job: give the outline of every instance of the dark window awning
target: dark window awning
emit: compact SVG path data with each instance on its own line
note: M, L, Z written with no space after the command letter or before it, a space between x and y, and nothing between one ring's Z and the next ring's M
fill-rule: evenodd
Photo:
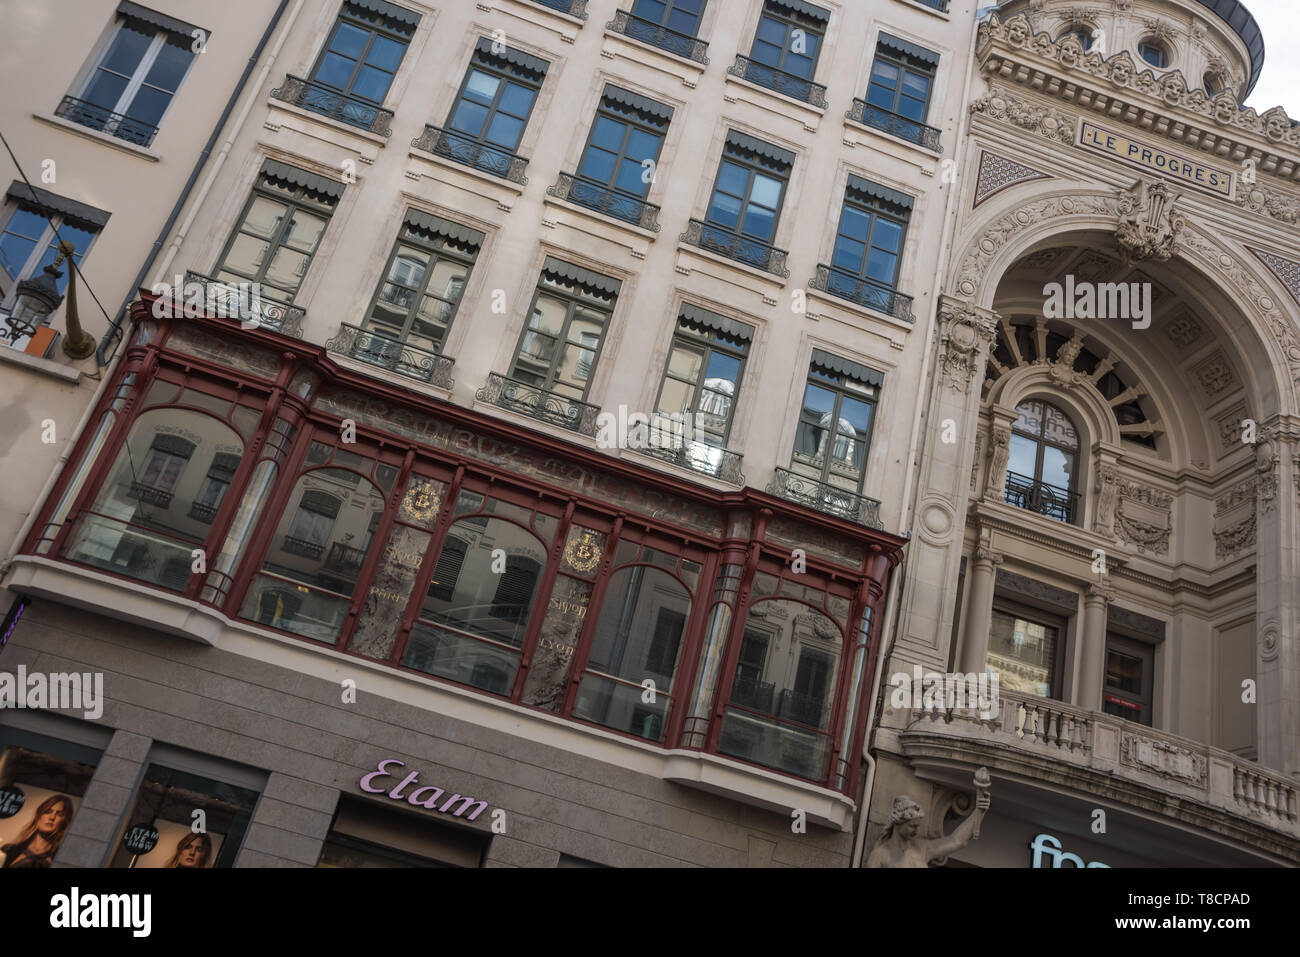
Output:
M383 0L347 0L347 5L357 7L385 17L413 28L417 26L422 18L419 14Z
M93 231L99 231L107 222L112 214L92 206L65 198L37 187L29 187L23 182L14 180L9 188L7 195L20 202L40 207L49 214L59 213L75 225L88 227Z
M480 38L476 46L476 52L479 56L507 64L535 77L539 81L545 77L550 64L544 60L501 44L496 44L500 49L499 53L493 51L494 41L487 38Z
M718 332L725 336L746 342L752 341L754 330L751 326L688 303L682 303L679 313L680 320L691 325Z
M811 364L821 370L833 374L841 374L862 384L877 387L883 384L883 374L855 362L837 357L818 349L813 349Z
M603 95L603 100L625 107L639 114L646 120L656 125L667 126L673 115L673 108L651 99L607 83Z
M191 39L194 31L199 30L205 35L209 35L210 32L185 21L159 13L128 0L122 0L117 9L118 14L138 19L152 26L174 33L187 39Z
M335 201L343 196L344 184L275 160L267 159L262 167L262 175L289 186L301 186L309 191Z
M879 35L879 44L920 64L931 67L937 67L940 61L939 54L893 36L882 31Z
M621 289L621 281L563 261L552 257L547 257L543 267L543 272L558 280L567 284L575 284L603 297L617 297Z
M151 444L151 448L187 459L191 457L196 448L196 444L177 436L165 433L156 435Z
M482 245L485 237L483 233L450 221L413 209L408 209L405 218L406 225L414 229L433 236L441 236L464 247L472 247L476 252Z
M872 182L854 174L848 176L847 191L861 201L874 204L878 202L893 206L904 211L910 211L913 207L913 198L905 194Z
M829 22L830 11L802 0L767 0L767 6L785 9L823 23Z
M793 166L795 159L795 154L791 151L776 147L750 136L733 130L728 133L727 142L728 146L738 149L744 152L762 157L789 168Z

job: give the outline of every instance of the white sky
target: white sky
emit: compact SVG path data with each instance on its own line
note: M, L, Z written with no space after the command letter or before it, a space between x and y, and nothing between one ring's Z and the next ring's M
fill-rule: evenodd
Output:
M1281 104L1293 120L1300 119L1300 57L1297 57L1293 42L1300 33L1300 2L1296 0L1243 0L1259 25L1264 37L1265 59L1260 78L1246 104L1260 113Z

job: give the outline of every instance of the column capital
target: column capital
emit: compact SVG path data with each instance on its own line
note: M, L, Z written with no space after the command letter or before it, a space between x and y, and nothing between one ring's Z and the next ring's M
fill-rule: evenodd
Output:
M1003 553L984 545L978 545L974 552L974 562L977 564L982 564L994 567L1003 563L1004 559Z
M1089 585L1085 594L1085 604L1092 605L1106 605L1116 598L1116 590L1106 582L1094 582Z

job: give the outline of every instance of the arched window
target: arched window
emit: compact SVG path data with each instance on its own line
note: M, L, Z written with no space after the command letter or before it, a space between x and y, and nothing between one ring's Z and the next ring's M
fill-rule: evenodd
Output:
M1005 486L1005 501L1066 523L1076 523L1080 517L1079 494L1077 483L1079 442L1077 430L1065 413L1055 406L1039 400L1027 400L1017 407L1019 417L1012 428Z
M1074 23L1063 29L1057 38L1058 42L1069 35L1075 36L1079 41L1084 51L1090 51L1094 44L1094 32L1093 28L1083 23Z
M1148 64L1158 69L1165 69L1169 62L1169 53L1161 43L1153 38L1149 38L1139 42L1138 49L1139 55Z
M1207 72L1203 78L1203 85L1206 95L1212 97L1216 96L1224 90L1226 85L1222 77L1214 72Z

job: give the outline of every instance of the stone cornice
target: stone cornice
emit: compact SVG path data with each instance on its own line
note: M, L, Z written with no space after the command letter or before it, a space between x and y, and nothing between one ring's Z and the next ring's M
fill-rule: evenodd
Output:
M1140 69L1126 50L1105 59L1098 53L1085 53L1077 39L1070 34L1055 42L1046 32L1036 32L1024 13L1002 22L995 13L980 26L975 58L985 76L1019 84L1088 111L1147 131L1235 163L1252 158L1259 172L1300 183L1300 127L1295 126L1280 105L1261 114L1239 105L1230 90L1208 98L1202 89L1192 87L1177 69L1158 77L1153 71Z

